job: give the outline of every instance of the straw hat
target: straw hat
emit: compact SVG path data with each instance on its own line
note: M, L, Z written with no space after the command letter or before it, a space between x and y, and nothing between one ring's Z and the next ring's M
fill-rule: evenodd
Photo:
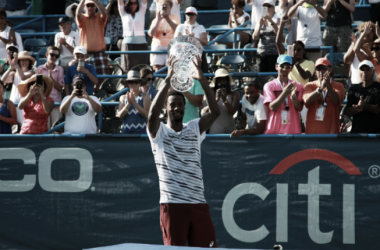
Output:
M36 82L37 76L37 74L35 74L28 79L21 82L19 84L17 87L19 92L22 97L25 97L28 93L29 92L28 85L33 82ZM43 75L43 80L46 84L45 95L47 98L51 93L53 89L54 83L53 85L53 80L48 76L47 75Z
M223 68L219 68L215 73L215 77L213 78L211 84L210 82L210 87L215 87L215 84L216 78L224 77L228 76L230 81L230 85L232 86L236 84L234 82L231 75L230 76L227 70Z
M35 58L34 58L30 55L28 51L22 51L18 53L18 58L19 60L24 59L28 59L32 61L32 64L36 63L35 62Z

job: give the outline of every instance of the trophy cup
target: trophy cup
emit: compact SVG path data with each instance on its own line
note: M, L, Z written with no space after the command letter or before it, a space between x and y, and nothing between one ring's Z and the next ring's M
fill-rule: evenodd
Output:
M171 80L171 86L176 90L181 92L185 92L190 90L194 84L193 80L192 75L196 69L196 67L193 62L196 55L202 56L203 48L200 42L195 37L191 36L179 36L171 40L168 46L168 54L174 56L173 61L178 60L174 66L174 74Z

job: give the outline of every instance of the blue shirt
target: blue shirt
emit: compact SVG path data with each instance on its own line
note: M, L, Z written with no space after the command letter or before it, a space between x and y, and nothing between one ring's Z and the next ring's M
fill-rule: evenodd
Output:
M70 66L66 69L66 73L64 77L65 86L66 85L70 85L70 92L72 92L72 84L74 76L79 73L77 70L77 63L73 64L75 65ZM94 89L94 85L91 81L89 77L85 74L84 74L86 81L86 91L89 95L93 95ZM93 65L85 63L85 67L93 76L97 78L97 75L95 67Z
M147 94L149 94L151 100L153 100L157 94L158 92L154 87L153 89L153 85L152 83L148 89Z
M17 10L26 9L27 7L26 0L9 0L7 1L6 10L9 11L13 11Z

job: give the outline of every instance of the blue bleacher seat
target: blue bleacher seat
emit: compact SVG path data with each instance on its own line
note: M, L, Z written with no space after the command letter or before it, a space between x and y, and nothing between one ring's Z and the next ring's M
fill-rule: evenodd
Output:
M41 48L38 52L40 58L45 58L46 57L47 47L42 47L44 48Z
M33 29L17 29L14 31L20 34L25 33L35 33L37 32ZM23 39L34 37L35 36L29 35L25 36L21 36L23 37Z
M233 65L242 66L246 61L246 57L243 55L227 55L222 57L220 62L221 66L223 64L229 64ZM241 67L240 70L238 71L241 71Z
M45 40L40 38L28 38L30 39L26 39L24 43L24 49L28 51L38 52L41 48L46 47L46 45L47 45Z
M47 58L39 58L39 59L36 66L37 66L37 67L46 63L47 62Z

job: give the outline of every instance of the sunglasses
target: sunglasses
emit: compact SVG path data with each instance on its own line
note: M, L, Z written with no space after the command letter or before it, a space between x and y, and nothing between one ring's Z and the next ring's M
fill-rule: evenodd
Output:
M379 51L380 49L380 47L371 47L370 50L373 51Z
M326 66L320 66L316 67L316 70L319 71L324 71L328 69L328 67Z
M195 16L197 14L193 13L185 13L185 15L190 16Z
M147 81L152 81L154 79L152 78L147 78L146 77Z
M141 82L137 81L128 81L128 84L139 84Z
M91 8L95 7L95 4L86 4L86 7Z
M285 69L290 69L293 67L289 65L280 65L280 68Z
M130 2L130 5L138 5L138 3L136 2Z
M58 54L50 53L51 58L52 57L59 58L59 55Z

